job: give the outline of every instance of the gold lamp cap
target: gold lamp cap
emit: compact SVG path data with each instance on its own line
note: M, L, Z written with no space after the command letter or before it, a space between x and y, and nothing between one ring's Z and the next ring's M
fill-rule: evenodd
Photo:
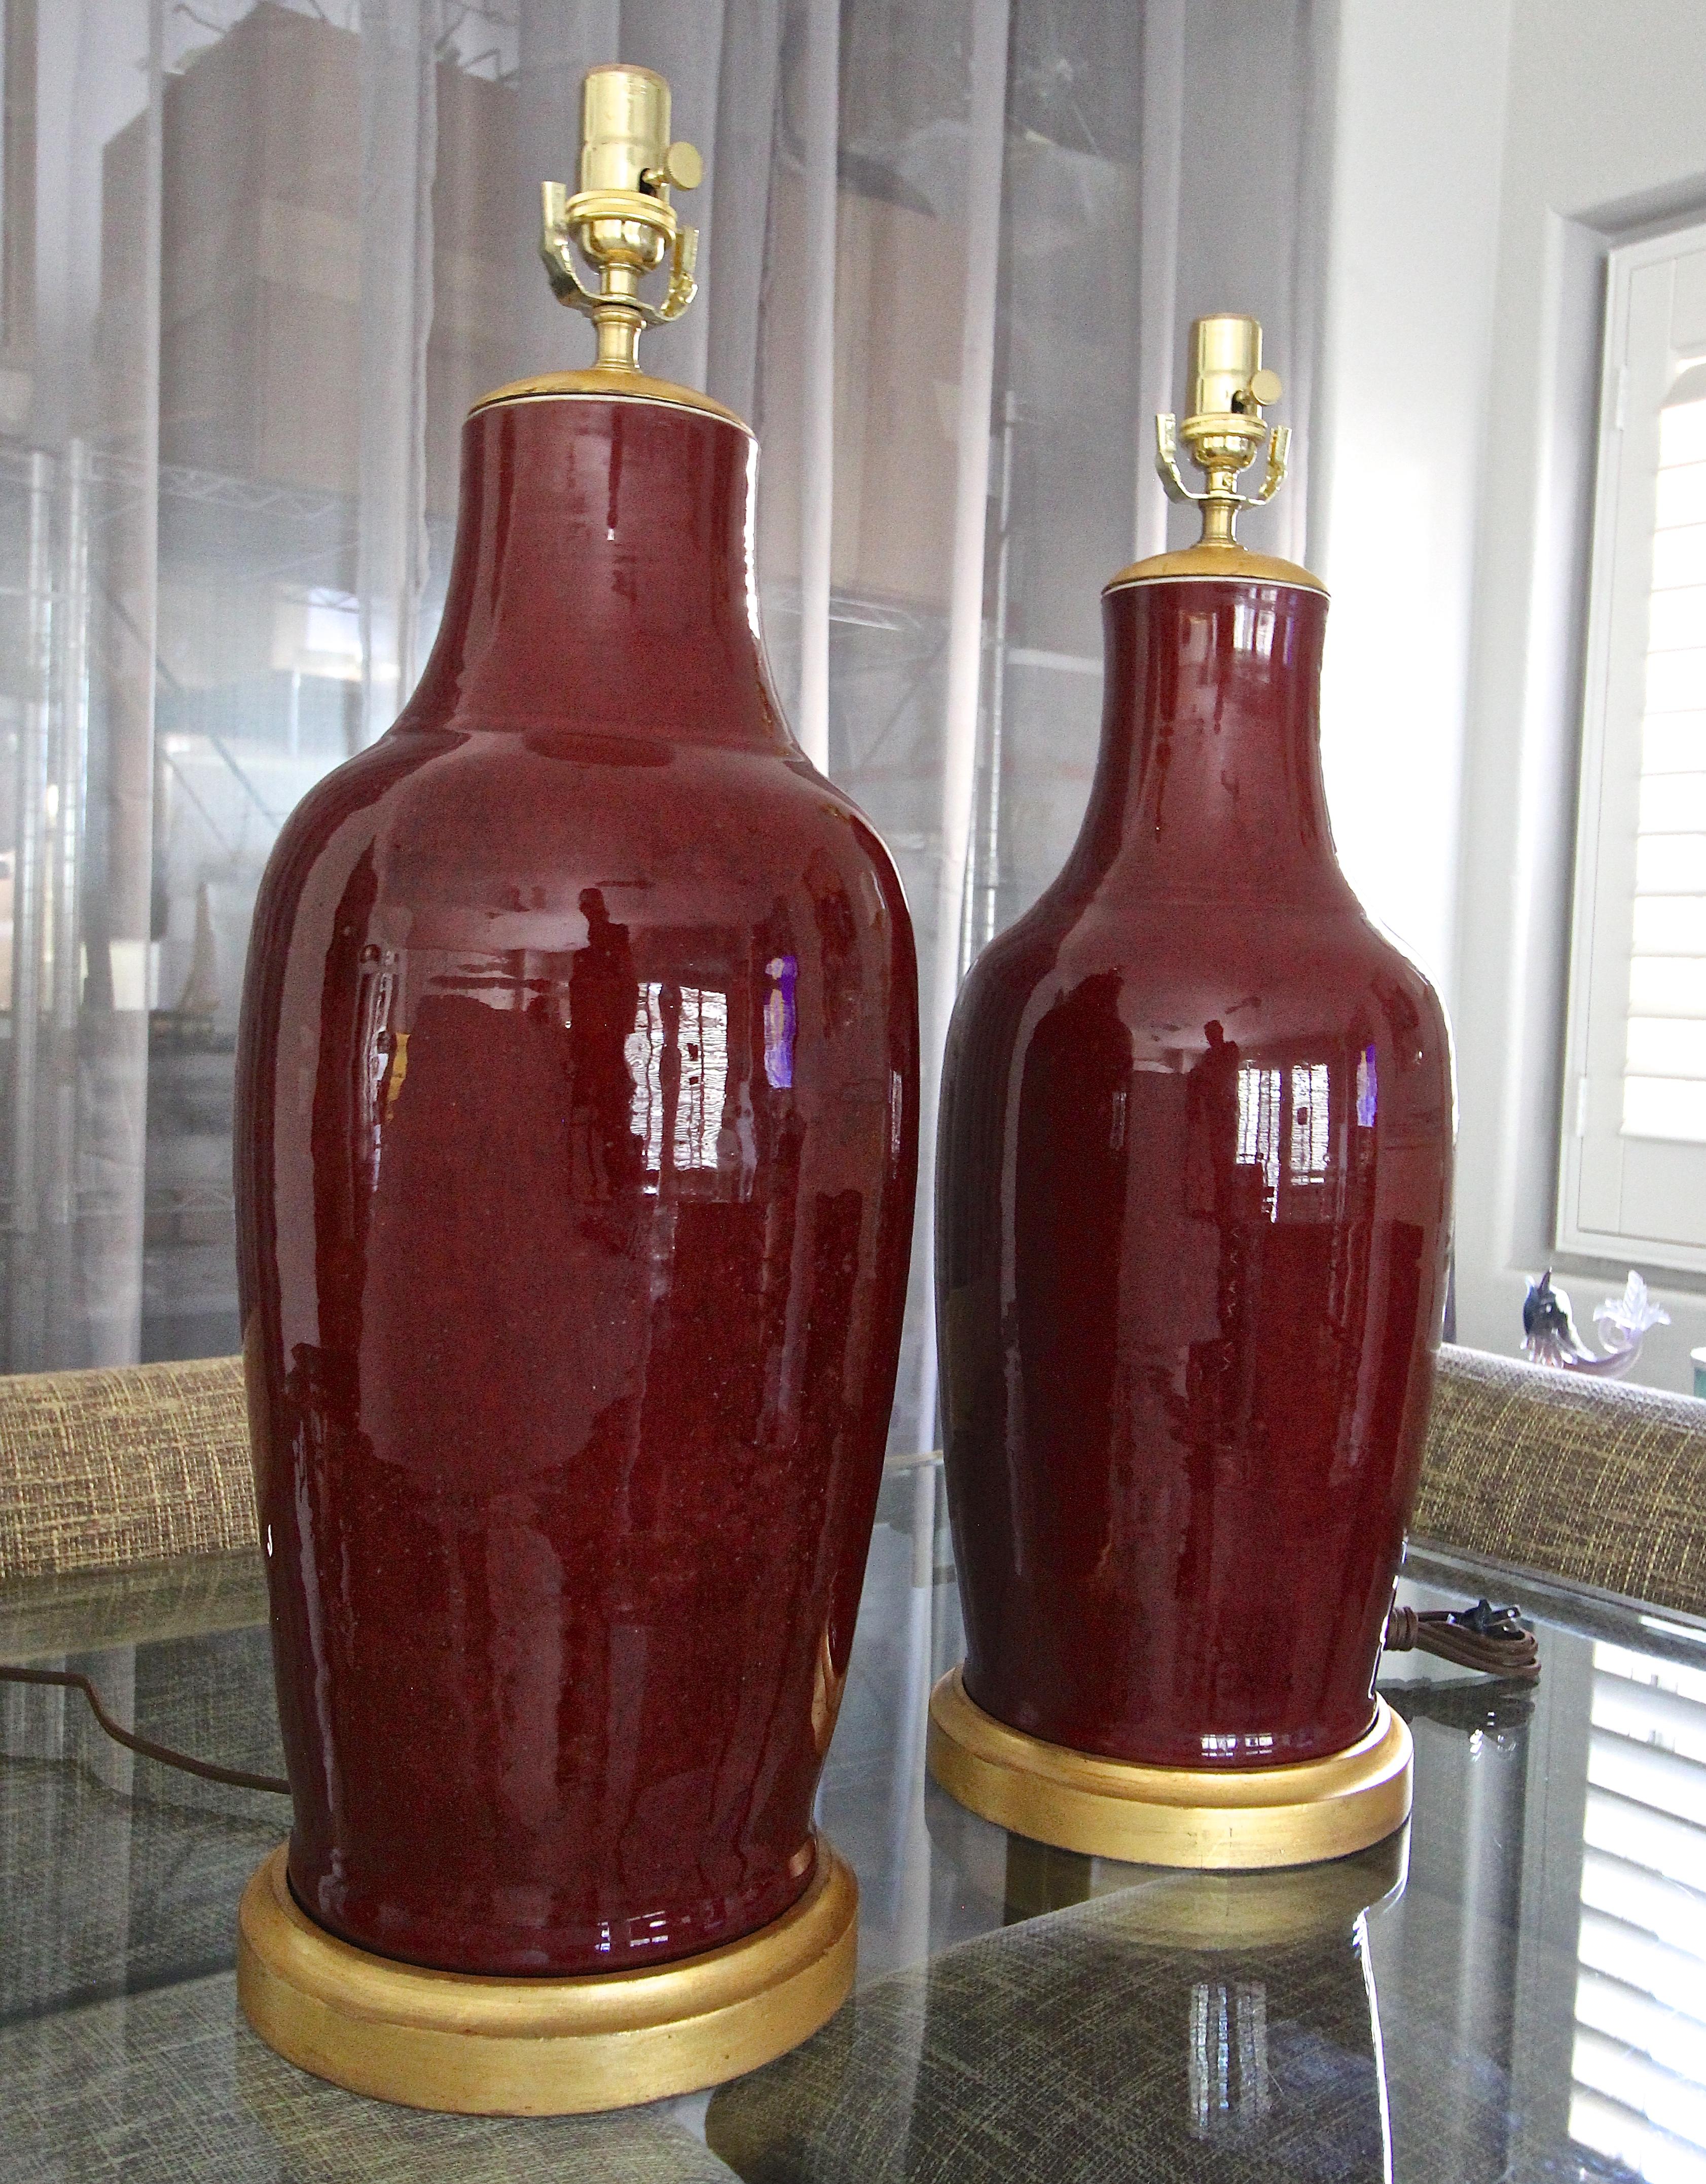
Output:
M1262 412L1281 398L1280 376L1262 363L1262 326L1249 315L1216 312L1193 321L1190 337L1191 409L1181 422L1170 412L1156 417L1156 467L1170 499L1200 507L1203 523L1198 543L1184 551L1158 555L1120 572L1107 588L1167 577L1219 576L1285 582L1324 591L1318 579L1296 564L1248 551L1236 538L1236 519L1241 508L1267 504L1286 476L1290 427L1266 423ZM1239 490L1239 476L1265 451L1264 481L1253 493ZM1179 464L1181 442L1189 461L1204 477L1200 491L1186 485Z

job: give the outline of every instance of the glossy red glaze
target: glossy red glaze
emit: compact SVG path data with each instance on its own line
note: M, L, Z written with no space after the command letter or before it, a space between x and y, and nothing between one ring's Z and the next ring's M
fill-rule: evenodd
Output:
M975 965L955 1011L946 1061L939 1167L938 1273L947 1481L968 1633L967 1687L981 1707L1013 1726L1069 1747L1151 1764L1243 1767L1300 1760L1348 1747L1370 1725L1380 1632L1420 1464L1442 1302L1453 1116L1449 1038L1439 1002L1419 970L1365 918L1334 859L1320 775L1317 704L1325 599L1303 587L1217 579L1141 582L1106 596L1107 688L1099 764L1080 838L1061 877Z
M812 1799L843 1680L880 1477L901 1328L915 1168L917 990L910 925L892 864L860 813L806 762L776 712L756 631L746 534L752 447L737 426L677 406L558 398L492 407L465 426L461 526L442 629L420 688L395 729L316 787L281 833L257 906L240 1049L237 1174L243 1313L283 1731L296 1807L290 1878L309 1913L358 1945L427 1964L492 1973L564 1974L643 1965L727 1942L778 1916L810 1877Z

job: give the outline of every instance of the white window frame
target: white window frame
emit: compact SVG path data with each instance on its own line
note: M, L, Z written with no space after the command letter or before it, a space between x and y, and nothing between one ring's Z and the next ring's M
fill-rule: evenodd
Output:
M1706 223L1620 247L1609 254L1605 339L1589 606L1556 1240L1561 1252L1629 1261L1683 1273L1706 1273L1706 1145L1623 1135L1624 1079L1635 895L1635 860L1651 598L1659 409L1680 369L1706 359Z

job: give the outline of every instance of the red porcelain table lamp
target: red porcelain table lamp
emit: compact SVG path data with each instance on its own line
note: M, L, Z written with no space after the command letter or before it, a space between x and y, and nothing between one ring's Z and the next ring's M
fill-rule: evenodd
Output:
M1266 448L1265 500L1284 476L1286 435L1260 414L1280 393L1253 320L1225 315L1195 325L1193 414L1159 421L1159 463L1171 493L1202 504L1201 542L1123 571L1105 590L1106 678L1101 755L1081 835L1062 875L975 963L958 1003L946 1058L940 1140L937 1259L947 1480L968 1637L967 1660L933 1694L930 1758L938 1780L977 1813L1046 1844L1128 1860L1229 1869L1339 1856L1383 1838L1409 1810L1409 1734L1373 1691L1384 1621L1420 1462L1443 1295L1453 1117L1448 1029L1427 979L1364 916L1334 858L1320 766L1317 690L1327 599L1314 576L1236 543L1238 474ZM1176 463L1181 438L1208 483L1187 494Z
M628 2103L708 2085L781 2053L834 2012L853 1978L857 1887L812 1823L813 1798L842 1693L877 1492L900 1338L916 1163L916 978L909 916L891 860L860 813L808 763L781 720L762 656L748 538L753 437L717 403L638 371L637 333L692 300L693 243L670 199L698 178L697 153L670 141L669 86L645 70L608 67L586 79L580 192L547 185L545 251L554 287L597 325L597 366L508 386L478 404L464 426L460 524L442 628L420 685L392 730L315 788L282 830L257 905L241 1039L236 1167L249 1401L294 1830L242 1902L238 1991L252 2024L286 2057L356 2090L428 2108L543 2114ZM662 304L640 290L668 257Z

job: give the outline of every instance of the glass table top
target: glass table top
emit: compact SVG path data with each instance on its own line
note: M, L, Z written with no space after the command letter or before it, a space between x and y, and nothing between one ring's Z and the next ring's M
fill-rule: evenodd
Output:
M1413 1561L1403 1596L1420 1606L1514 1593L1540 1630L1543 1678L1534 1691L1492 1684L1416 1655L1387 1656L1381 1685L1416 1737L1416 1806L1408 1830L1359 1857L1290 1873L1208 1877L1047 1852L972 1818L925 1779L924 1730L930 1682L959 1657L961 1630L936 1466L892 1464L886 1481L844 1708L821 1791L820 1819L862 1883L860 1981L851 2003L792 2055L712 2092L603 2117L519 2122L428 2116L351 2097L283 2064L238 2019L232 1964L237 1896L286 1828L282 1801L169 1773L108 1742L75 1694L0 1685L0 2180L1303 2180L1706 2179L1706 1626L1435 1561ZM84 1669L117 1716L179 1749L255 1771L280 1769L258 1566L243 1559L0 1590L0 1659Z

